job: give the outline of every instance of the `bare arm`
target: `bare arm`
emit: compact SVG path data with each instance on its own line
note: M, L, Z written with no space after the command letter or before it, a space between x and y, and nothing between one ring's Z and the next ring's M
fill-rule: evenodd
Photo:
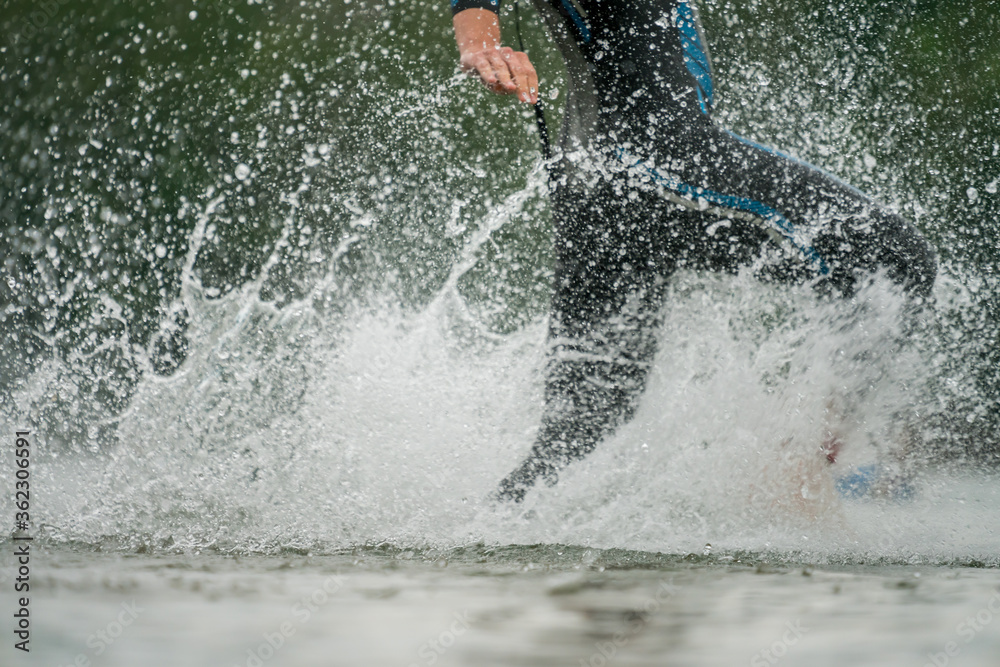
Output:
M453 15L453 24L460 55L459 65L465 72L477 74L484 84L492 91L501 94L516 94L520 101L531 104L538 103L538 81L536 72L526 54L500 45L500 29L497 14L484 9L470 8Z

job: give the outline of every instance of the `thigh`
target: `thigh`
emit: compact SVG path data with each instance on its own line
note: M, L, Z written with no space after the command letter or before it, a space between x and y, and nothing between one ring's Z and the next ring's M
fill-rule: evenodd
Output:
M552 197L555 236L554 243L555 261L550 333L556 348L570 349L579 354L648 361L654 352L655 328L665 286L676 265L677 254L663 247L653 233L657 227L670 227L671 223L646 192L636 191L623 172L588 184L556 188Z
M600 440L633 414L645 383L656 346L656 333L664 288L673 264L657 247L649 231L656 212L621 179L609 178L580 189L561 187L553 194L556 264L550 324L550 355L546 369L545 407L533 453L535 469L551 471L592 450Z
M811 165L718 128L706 116L693 119L660 145L663 167L641 158L626 157L632 171L641 173L670 197L704 217L698 255L713 268L734 268L759 255L760 245L768 241L783 249L785 261L771 265L771 276L799 280L811 278L849 294L861 274L882 270L907 289L919 293L928 292L934 276L933 252L914 228L858 190Z

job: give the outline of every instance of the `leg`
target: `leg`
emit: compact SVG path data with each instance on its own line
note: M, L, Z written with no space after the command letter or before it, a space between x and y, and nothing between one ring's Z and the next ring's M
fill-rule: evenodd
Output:
M672 169L668 172L638 157L618 151L619 160L676 202L711 219L730 221L725 234L749 238L756 231L762 240L769 237L790 250L790 261L772 269L775 277L800 280L815 278L818 289L851 295L860 277L881 270L920 301L930 294L936 271L933 251L919 233L898 216L890 213L859 191L820 170L791 157L740 138L715 126L707 115L697 115L671 133L656 151ZM746 261L745 253L728 251L716 239L711 247L699 252L713 268L731 268Z
M692 204L712 204L718 216L734 215L733 226L754 226L768 230L799 257L777 268L771 276L781 279L813 279L818 290L849 297L864 278L880 271L902 288L909 302L902 321L902 331L889 340L890 349L880 352L886 360L905 345L922 310L929 302L936 271L934 253L920 234L903 220L853 188L807 164L710 127L698 141L691 140L687 149L693 152L709 146L726 156L718 161L711 172L700 176L691 172L669 180L647 169L647 174L665 186L671 185L676 197L685 192L703 195L702 203L692 196ZM841 409L834 409L838 397L832 396L827 409L827 433L819 448L828 463L835 463L843 445L839 422L845 419ZM883 473L881 494L907 494L910 488L896 466L883 466L879 469L896 472ZM874 361L868 349L854 356L855 363L868 368ZM733 265L733 255L713 256L717 266ZM699 185L697 189L683 187L684 177ZM904 424L911 419L905 415L895 415ZM889 454L902 458L903 452Z
M678 41L674 48L682 50L685 57L675 60L675 70L663 78L660 102L664 111L651 126L641 123L626 133L628 141L614 150L621 160L635 165L677 201L723 218L731 215L734 225L756 224L758 229L794 248L799 257L797 268L778 271L779 277L804 279L810 274L822 276L817 285L849 296L861 276L882 270L919 302L930 295L936 272L934 253L916 230L854 188L808 164L719 128L711 119L713 104L711 66L696 13L684 0L679 1L674 18ZM702 257L717 268L731 268L744 260L740 253L719 254L711 249ZM654 153L659 163L669 165L665 171L645 162ZM677 107L670 103L675 98L689 101ZM696 93L699 104L690 104L691 93ZM634 157L625 155L628 150L639 151ZM743 230L744 239L752 233Z
M698 186L684 186L683 174L666 176L640 162L628 163L659 188L638 190L612 177L583 196L567 188L555 194L553 204L556 227L556 281L549 335L552 349L548 365L542 423L529 457L501 482L498 498L518 502L539 477L554 484L559 470L593 450L600 441L633 416L655 352L655 332L666 281L680 262L716 269L732 269L758 256L761 245L775 238L792 248L797 260L781 269L777 278L815 278L817 288L849 295L862 275L882 269L918 301L929 295L934 280L934 256L921 236L898 217L882 210L859 192L812 167L716 130L698 143L723 141L728 144L712 170L697 169ZM721 219L731 219L724 232L706 233Z
M529 457L500 484L499 499L519 501L539 477L554 484L558 470L593 450L598 442L633 415L655 352L655 333L665 282L672 269L675 254L655 245L650 222L659 217L644 198L629 200L616 193L610 180L582 195L567 187L553 195L553 206L556 228L556 256L555 285L549 331L550 357L546 368L545 406L539 432Z

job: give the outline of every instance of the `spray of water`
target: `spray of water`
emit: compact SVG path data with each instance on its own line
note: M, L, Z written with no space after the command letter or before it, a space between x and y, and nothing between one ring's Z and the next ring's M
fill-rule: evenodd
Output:
M545 183L537 172L529 183L479 223L437 295L423 309L405 309L384 298L345 314L321 309L324 286L336 284L341 256L334 254L308 297L279 308L259 296L265 275L226 295L211 299L190 270L201 233L214 213L215 199L198 215L178 306L188 312L189 353L182 367L170 376L144 373L126 410L115 418L113 446L49 460L39 470L45 519L52 538L137 548L325 551L374 542L446 548L473 542L540 542L684 552L705 548L852 553L861 557L952 556L996 539L987 529L956 545L952 533L928 535L903 526L949 523L955 510L934 511L929 500L949 495L942 480L918 466L922 500L901 504L844 502L831 487L835 473L899 452L927 409L928 366L920 344L900 345L902 298L886 281L875 281L850 301L819 301L810 289L761 284L750 275L681 274L672 286L653 375L637 416L588 458L567 470L557 487L534 490L524 505L498 508L488 499L499 478L526 454L540 415L545 318L506 336L490 332L468 310L458 286L493 233L507 225ZM842 461L829 470L819 446L832 427L846 442ZM31 404L35 385L24 390L18 400Z

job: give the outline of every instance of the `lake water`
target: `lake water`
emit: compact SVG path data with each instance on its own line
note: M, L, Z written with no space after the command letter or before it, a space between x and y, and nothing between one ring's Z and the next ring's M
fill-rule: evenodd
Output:
M852 664L921 667L927 663L992 667L1000 654L1000 575L996 569L960 563L812 562L785 554L677 555L551 546L477 547L427 552L373 547L320 556L223 557L215 554L123 555L62 548L38 556L34 570L39 585L33 599L34 624L31 656L14 656L8 640L3 647L4 664L69 665L83 655L84 664L116 666L345 665L397 666L426 665L770 665L837 666Z

